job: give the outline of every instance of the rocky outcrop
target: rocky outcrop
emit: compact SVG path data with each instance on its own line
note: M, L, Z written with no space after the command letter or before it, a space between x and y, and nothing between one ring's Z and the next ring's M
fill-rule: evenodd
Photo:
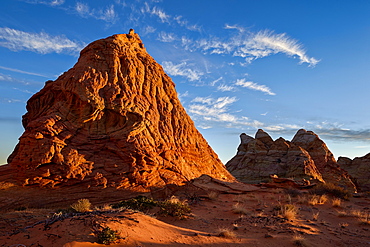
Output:
M339 164L335 160L334 156L328 148L326 144L320 139L318 135L311 131L307 131L301 128L296 134L292 140L292 143L299 146L308 151L317 168L322 175L323 179L327 182L343 186L344 188L351 189L355 186L351 179L346 171L340 168Z
M121 188L135 187L139 188L160 187L169 184L179 184L205 174L221 179L233 179L209 145L197 130L178 99L174 84L161 67L147 52L138 35L132 31L128 34L120 34L93 42L81 51L80 57L75 66L54 81L48 81L42 90L31 97L27 104L27 112L23 117L24 132L15 149L8 159L8 164L17 171L16 178L25 185L51 186L78 184L88 186L95 186Z
M316 179L322 181L322 175L317 169L313 161L307 151L300 147L280 138L274 141L272 139L267 133L260 129L256 134L255 138L249 136L244 133L240 136L241 140L241 144L239 145L237 154L226 165L227 169L240 181L250 183L256 183L265 182L270 180L270 175L274 174L280 177L291 177L297 179Z
M313 132L304 130L299 130L291 142L281 138L274 141L267 133L260 129L256 134L254 138L243 133L240 137L241 143L238 148L237 154L226 164L227 169L238 179L243 182L252 183L256 183L265 182L270 180L270 175L274 174L279 177L292 178L299 180L303 179L308 180L315 180L323 182L329 182L337 184L354 191L354 185L346 172L342 170L336 162L333 155L322 140Z
M351 178L354 182L360 191L364 192L365 191L370 191L370 153L362 157L357 157L352 160L352 159L345 157L339 157L337 161L341 168L347 171Z

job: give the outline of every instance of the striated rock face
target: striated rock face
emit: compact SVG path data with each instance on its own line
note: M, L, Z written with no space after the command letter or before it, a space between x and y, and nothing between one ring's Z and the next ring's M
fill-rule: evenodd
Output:
M317 168L320 172L325 182L328 182L343 186L345 188L349 189L355 187L347 172L340 168L333 155L326 145L314 132L301 129L296 134L292 140L292 143L299 146L308 151Z
M245 134L241 134L241 144L239 145L237 154L226 164L227 168L238 180L249 183L257 183L269 180L271 174L275 174L280 177L299 179L316 179L322 182L331 182L342 186L353 191L355 187L346 172L342 170L336 162L333 155L322 140L313 132L302 129L298 131L291 142L280 138L274 141L267 133L259 129L254 138Z
M243 133L240 137L241 139L241 144L239 145L237 155L226 164L227 169L238 179L241 181L249 183L257 183L270 180L270 175L275 174L280 177L292 177L296 179L317 179L322 181L322 176L316 167L308 152L302 148L281 138L274 141L272 139L267 133L260 129L256 134L255 138L249 136Z
M163 186L167 184L180 184L185 181L207 174L220 179L233 179L214 152L198 131L178 100L174 83L164 72L162 68L146 51L138 35L131 30L129 34L120 34L93 42L81 51L80 58L73 68L63 74L55 81L48 81L42 90L31 97L27 104L27 112L23 117L24 132L15 149L8 159L9 166L17 170L17 178L25 184L36 184L42 187L77 183L89 186L108 186L117 188Z
M347 171L354 182L360 191L370 191L370 153L362 157L357 157L352 160L350 158L344 157L339 157L337 161L341 168Z

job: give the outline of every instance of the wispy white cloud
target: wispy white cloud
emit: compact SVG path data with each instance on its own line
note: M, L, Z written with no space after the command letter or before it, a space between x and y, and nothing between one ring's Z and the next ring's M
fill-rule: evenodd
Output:
M220 81L224 78L223 77L219 77L219 78L215 80L210 83L210 86L214 86Z
M148 33L153 33L157 30L152 26L146 26L143 30L143 35L150 34Z
M41 74L40 74L32 72L25 71L13 68L6 67L2 66L0 66L0 70L1 69L14 72L25 74L37 76L42 77L48 78L49 77Z
M222 84L218 86L217 89L219 91L225 92L230 91L235 91L235 87L228 85Z
M51 36L45 32L35 33L31 33L4 27L6 28L0 28L0 46L5 47L11 50L16 51L26 50L44 54L49 53L76 53L80 51L84 46L83 44L72 41L67 38L63 36Z
M158 40L162 42L172 42L177 39L176 38L176 37L174 33L167 33L163 31L161 31L158 35Z
M320 61L312 57L308 57L305 51L300 44L296 40L291 38L285 33L277 34L272 31L264 30L252 35L249 39L243 41L239 47L235 51L234 55L238 56L245 57L252 59L256 59L279 53L283 53L289 56L296 56L300 59L300 63L306 63L313 67Z
M1 74L0 72L0 81L12 81L13 79L13 78L7 75Z
M208 97L197 97L192 100L187 106L187 110L192 117L196 123L200 128L204 127L209 128L218 127L222 126L222 127L239 129L250 128L256 128L254 129L262 128L269 131L276 132L291 132L292 130L296 131L298 129L302 128L301 126L289 124L268 124L257 120L251 119L245 116L241 116L234 111L231 111L231 107L238 99L235 97L230 97L228 96L215 98L210 96Z
M194 31L201 31L201 27L199 25L193 24L194 25L189 24L189 22L181 16L177 16L173 18L179 25L184 27L189 30Z
M167 73L172 76L181 76L186 78L190 80L191 81L198 81L202 78L200 77L204 74L200 71L195 69L189 68L189 64L185 61L178 64L175 64L170 61L164 61L162 64L163 67L166 72Z
M279 53L285 54L289 56L299 58L300 63L306 63L310 66L314 66L320 61L312 57L309 57L301 44L296 40L283 33L278 34L269 30L260 31L256 33L250 32L246 32L242 27L236 26L226 25L225 29L236 29L240 31L235 35L229 35L227 40L219 37L202 38L197 40L192 40L185 37L182 38L181 43L184 48L190 51L200 50L206 53L213 54L229 54L236 57L243 57L247 63L249 63L257 59L273 55Z
M238 79L235 84L235 85L247 88L258 91L264 92L265 94L272 95L276 95L275 93L271 91L271 89L264 85L260 85L256 83L250 81L246 81L243 77L243 79Z
M113 4L101 9L90 8L88 4L86 3L81 2L77 2L75 8L76 12L82 17L85 18L89 18L89 17L93 18L114 24L118 21L118 16L114 8Z
M199 25L195 24L190 24L188 20L187 20L182 16L176 15L174 16L167 13L161 8L157 6L152 6L151 3L145 2L143 6L140 9L141 14L149 14L149 15L157 17L160 21L162 23L166 23L172 25L179 24L177 25L183 27L186 29L192 31L197 31L197 32L201 31L201 27Z
M57 6L61 5L65 3L65 0L27 0L26 2L30 3L39 4L43 4L53 6Z
M192 100L192 104L189 105L189 112L196 115L204 120L208 121L225 122L234 122L238 119L234 115L227 113L228 109L228 106L238 100L234 97L221 97L217 98L205 97L197 97Z
M233 25L225 24L224 28L227 29L235 29L239 31L240 32L244 32L245 30L246 29L242 27L237 25Z

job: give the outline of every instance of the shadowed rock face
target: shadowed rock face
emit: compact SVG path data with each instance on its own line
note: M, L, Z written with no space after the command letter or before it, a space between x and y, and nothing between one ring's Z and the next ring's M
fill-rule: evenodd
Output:
M338 184L352 191L355 187L347 173L339 167L335 160L333 155L322 140L313 132L304 130L299 130L291 142L280 138L274 141L267 133L259 129L254 138L245 134L241 134L241 144L239 145L237 154L226 164L227 169L238 179L243 182L252 183L257 183L269 180L270 175L275 174L281 177L300 179L316 179L322 182L329 182Z
M41 186L54 186L64 184L84 184L88 186L110 186L116 188L162 186L169 184L180 184L184 181L207 174L216 178L233 179L214 152L198 131L178 100L174 83L164 72L162 68L146 51L138 35L131 31L130 34L120 34L93 42L81 51L80 58L73 68L63 74L55 81L48 81L42 90L31 97L27 104L27 112L23 117L23 124L25 131L21 137L17 146L8 159L8 164L17 171L17 179L26 184L37 184Z
M359 191L370 191L370 153L362 157L357 157L352 160L350 158L344 157L339 157L338 159L338 163L342 169L346 170L348 172L352 179L358 187Z

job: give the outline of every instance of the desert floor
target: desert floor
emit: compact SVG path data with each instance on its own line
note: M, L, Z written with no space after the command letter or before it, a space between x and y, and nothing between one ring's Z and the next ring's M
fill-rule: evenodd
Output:
M64 246L69 247L76 246L106 246L97 242L97 235L106 227L116 231L119 238L110 246L254 246L337 246L370 246L370 198L366 195L359 197L352 197L348 200L337 200L330 196L315 196L306 191L288 189L265 188L254 191L234 194L216 191L204 191L198 192L177 191L177 199L185 202L191 207L191 213L182 219L169 216L157 216L155 208L144 212L140 212L128 209L112 209L109 205L102 202L98 205L93 203L92 211L84 213L66 214L58 213L56 208L30 208L10 209L3 211L0 217L0 246Z

